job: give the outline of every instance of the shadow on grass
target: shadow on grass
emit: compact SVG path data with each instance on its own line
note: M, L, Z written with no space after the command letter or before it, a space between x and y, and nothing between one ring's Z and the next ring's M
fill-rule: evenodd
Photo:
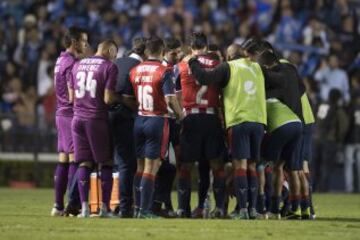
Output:
M334 218L328 217L318 217L317 219L316 217L315 223L316 221L320 221L337 222L343 222L356 223L360 223L360 218L354 218L338 217L332 217Z

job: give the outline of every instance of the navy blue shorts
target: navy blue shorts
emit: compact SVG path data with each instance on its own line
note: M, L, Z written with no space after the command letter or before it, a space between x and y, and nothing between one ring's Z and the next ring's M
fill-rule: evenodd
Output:
M245 159L258 162L260 159L260 148L261 144L264 134L264 125L259 123L249 122L246 122L233 126L228 129L228 138L230 154L232 158L238 160Z
M172 145L174 147L179 145L180 143L180 133L181 125L178 123L177 123L176 119L170 118L168 119L169 123L169 141Z
M157 117L137 116L135 121L134 128L134 136L136 148L136 152L137 158L146 158L154 160L159 158L164 159L166 153L168 148L169 130L168 119L163 117Z
M191 114L186 116L182 123L182 129L180 135L180 161L186 163L192 163L198 161L205 160L207 161L223 157L224 151L224 137L222 127L220 120L217 115L213 114Z
M266 156L269 161L276 163L280 161L285 161L286 165L289 170L298 170L303 169L299 162L298 151L301 142L302 128L302 122L292 122L284 125L280 127L271 133L269 141L266 147Z

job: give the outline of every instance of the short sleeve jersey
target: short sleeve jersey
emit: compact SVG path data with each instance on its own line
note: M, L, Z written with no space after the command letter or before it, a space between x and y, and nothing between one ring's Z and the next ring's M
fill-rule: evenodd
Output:
M219 97L220 92L220 88L217 84L212 84L208 86L202 86L198 84L195 78L191 73L188 63L183 61L178 64L179 76L176 81L176 91L181 91L182 95L182 105L186 111L195 108L203 109L210 108L217 108L220 106ZM208 55L198 55L198 60L203 68L207 69L211 69L216 67L219 63L219 61L213 59Z
M69 102L68 86L71 78L71 71L77 59L70 53L65 51L61 52L60 56L57 58L54 70L54 83L57 103L56 108L56 115L59 116L69 116L69 117L73 116L73 106L71 102Z
M104 97L105 89L113 91L115 90L116 81L118 72L116 65L110 61L102 57L96 56L83 59L77 62L73 68L72 73L72 79L70 87L74 89L74 115L83 118L94 118L107 119L108 115L108 107L104 101Z
M130 94L135 95L139 105L138 112L139 115L148 116L167 116L168 113L167 106L165 99L165 96L170 95L174 95L174 89L173 74L172 69L165 66L159 61L155 60L148 60L138 65L131 70L130 75L130 82L132 86L133 93Z

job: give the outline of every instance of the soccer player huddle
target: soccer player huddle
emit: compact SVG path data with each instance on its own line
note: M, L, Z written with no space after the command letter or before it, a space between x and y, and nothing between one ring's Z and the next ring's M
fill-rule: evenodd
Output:
M118 46L112 39L105 40L100 43L94 56L84 57L88 43L88 32L72 26L64 36L65 51L61 53L56 63L54 79L57 98L56 125L58 130L59 162L55 171L55 202L51 216L63 216L76 215L83 218L90 217L89 199L90 175L93 170L99 172L101 187L101 204L97 217L140 218L150 219L163 217L174 218L293 219L313 219L315 215L312 204L308 162L311 157L311 131L314 118L304 85L295 66L280 57L270 43L257 39L249 39L240 45L234 43L228 47L225 61L216 45L209 45L207 38L203 33L191 33L188 45L183 47L180 41L171 37L164 40L156 36L148 38L134 38L130 54L117 59ZM119 205L113 212L110 207L115 164L119 173ZM196 163L198 174L198 206L192 211L191 201L192 173ZM174 211L171 199L172 186L177 175L178 210ZM209 190L211 181L216 207L211 211ZM236 198L236 206L232 213L228 211L230 197ZM169 157L170 145L174 152L175 162ZM66 190L69 197L67 205L63 204Z

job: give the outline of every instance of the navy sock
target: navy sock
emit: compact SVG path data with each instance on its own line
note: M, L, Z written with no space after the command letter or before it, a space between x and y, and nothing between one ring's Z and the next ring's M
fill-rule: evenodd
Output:
M270 209L271 213L273 213L278 214L279 212L280 204L281 200L281 196L275 196L271 197Z
M110 209L110 204L112 189L113 184L112 171L112 167L104 167L104 165L101 169L101 178L102 196L102 202L106 205L108 210Z
M143 172L140 186L141 191L140 204L140 209L145 212L150 211L152 206L153 200L154 187L155 177L154 175L148 173L144 173Z
M72 185L74 178L76 172L78 167L78 164L74 162L70 162L69 164L68 177L68 184L67 189L70 189L71 185Z
M165 192L163 202L164 200L165 208L169 210L173 210L172 202L171 197L171 193L173 188L173 184L176 176L176 168L174 165L170 164L169 165L167 169L167 178Z
M294 212L298 209L300 205L300 201L301 197L298 195L290 195L289 199L290 199L291 206L291 210Z
M255 208L256 206L258 194L258 179L257 172L255 171L249 171L248 177L249 183L248 181L249 189L249 208Z
M198 208L204 209L204 203L207 196L210 184L210 169L208 164L204 163L200 163L198 169L199 173L198 190Z
M224 210L224 206L225 190L225 174L223 169L212 172L214 176L213 189L216 205L216 207L222 210Z
M304 211L309 207L310 207L310 200L308 195L303 195L301 201L301 210Z
M311 178L309 173L305 173L306 178L307 176L309 187L309 203L311 214L315 214L315 211L313 206L312 197L312 185Z
M140 187L142 176L142 172L137 172L134 177L133 184L134 200L134 204L135 208L140 208L140 204L141 194Z
M270 208L272 192L273 192L272 179L272 168L269 166L268 165L265 169L265 182L266 180L265 187L265 206L266 210L269 210Z
M264 194L260 194L259 196L258 194L257 201L257 206L256 208L258 213L263 214L266 212L265 205L265 196Z
M234 182L235 192L238 204L240 209L247 208L248 192L248 188L247 173L245 169L237 169L239 170L235 170Z
M190 171L186 170L180 170L180 172L178 182L178 202L179 206L178 208L187 212L191 211L190 210L190 204L191 184L191 176Z

